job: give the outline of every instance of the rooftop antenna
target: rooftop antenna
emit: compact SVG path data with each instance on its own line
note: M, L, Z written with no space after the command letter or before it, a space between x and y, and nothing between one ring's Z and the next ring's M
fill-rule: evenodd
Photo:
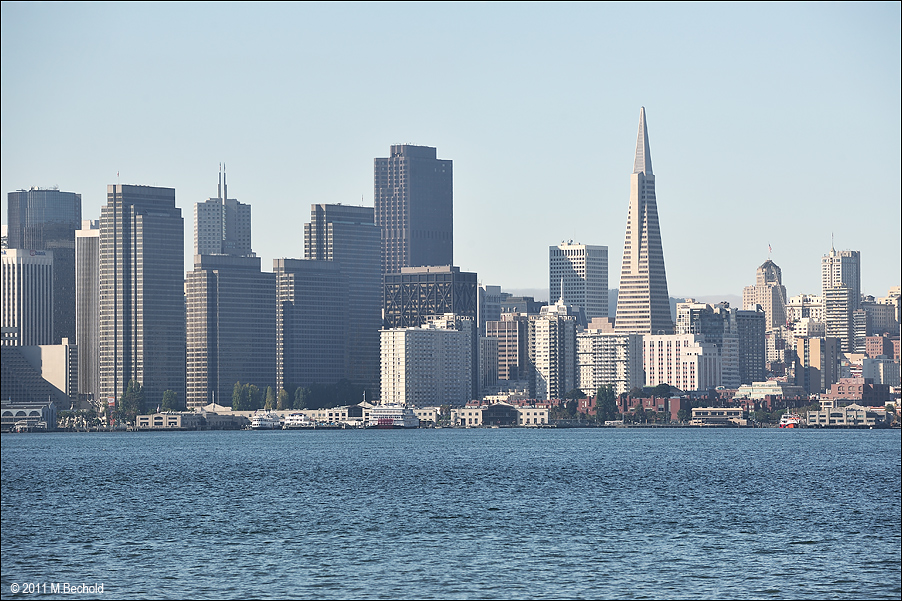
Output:
M224 162L223 165L223 195L222 197L224 202L227 198L227 192L226 171L226 166Z

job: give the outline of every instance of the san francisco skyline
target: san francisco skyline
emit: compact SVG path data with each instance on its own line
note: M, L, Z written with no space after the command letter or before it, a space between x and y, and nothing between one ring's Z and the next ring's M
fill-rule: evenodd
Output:
M789 295L820 292L820 258L832 248L862 251L862 292L880 297L899 281L900 79L900 9L897 3L842 5L418 5L372 4L236 5L2 4L2 184L5 192L37 185L82 193L84 218L98 218L110 182L174 187L190 233L193 204L215 195L219 162L228 164L230 196L253 206L253 246L267 267L274 258L303 256L303 227L313 203L373 204L373 162L394 144L410 143L437 147L437 157L454 161L455 264L504 289L546 289L549 246L566 239L609 247L612 289L617 287L639 106L646 106L653 146L663 247L671 296L739 295L768 256L781 266ZM186 263L194 240L186 234Z

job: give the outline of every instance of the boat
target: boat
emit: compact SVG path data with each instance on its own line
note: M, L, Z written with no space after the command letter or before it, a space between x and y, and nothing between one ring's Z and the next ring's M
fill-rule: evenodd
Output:
M367 427L369 428L390 429L410 429L419 427L419 420L414 411L406 406L394 404L375 405L371 411Z
M800 428L804 426L805 422L802 415L795 413L784 413L779 423L779 428Z
M316 424L309 416L303 413L292 413L286 417L283 423L282 428L286 430L293 429L311 429L315 428Z
M277 413L263 410L257 410L251 417L250 429L255 430L265 430L282 429L282 421L280 417Z

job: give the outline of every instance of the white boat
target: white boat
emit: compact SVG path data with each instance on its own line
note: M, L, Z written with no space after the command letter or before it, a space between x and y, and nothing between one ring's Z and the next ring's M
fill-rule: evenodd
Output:
M779 423L779 428L801 428L806 424L803 416L799 414L787 412L783 414Z
M282 429L282 421L280 417L277 413L261 410L257 410L251 417L251 422L250 429L257 430L263 430Z
M309 418L309 416L303 413L293 413L288 415L285 419L282 427L287 430L290 429L302 429L309 428L311 429L315 427L315 422Z
M411 409L399 404L387 404L374 406L370 413L368 428L392 429L410 429L419 427L419 420L414 411Z

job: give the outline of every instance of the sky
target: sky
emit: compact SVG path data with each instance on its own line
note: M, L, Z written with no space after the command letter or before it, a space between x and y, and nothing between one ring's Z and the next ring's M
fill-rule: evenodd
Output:
M507 291L548 290L548 247L567 240L609 248L609 288L618 285L640 106L645 105L670 296L736 298L755 281L755 269L769 257L781 267L788 294L820 293L820 258L833 247L861 251L861 292L879 297L900 282L900 87L900 3L806 4L367 3L290 4L236 3L71 4L2 2L1 145L3 191L52 186L82 194L84 219L98 219L108 183L172 186L185 220L186 270L193 260L193 204L216 195L219 164L226 163L230 196L252 205L253 247L268 271L275 257L303 257L303 224L309 221L311 203L373 204L373 158L387 156L392 143L436 146L439 158L454 161L454 264Z

